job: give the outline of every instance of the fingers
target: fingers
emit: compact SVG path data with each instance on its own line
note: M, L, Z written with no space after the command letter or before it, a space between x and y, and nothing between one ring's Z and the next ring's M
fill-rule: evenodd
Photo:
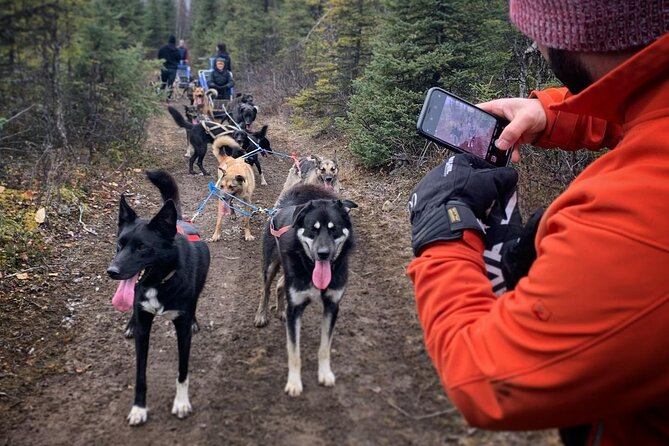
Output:
M536 99L509 98L507 99L500 99L479 104L477 106L488 112L507 119L509 123L501 133L494 145L501 150L508 150L513 146L520 143L530 143L534 142L545 128L546 124L546 115L540 102ZM514 161L519 160L519 155L515 155Z

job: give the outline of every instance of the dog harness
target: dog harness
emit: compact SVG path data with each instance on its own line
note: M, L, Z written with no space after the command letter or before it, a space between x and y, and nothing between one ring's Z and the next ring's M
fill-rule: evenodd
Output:
M197 241L202 240L197 229L194 225L191 220L177 220L177 232L186 236L189 241Z
M215 139L220 136L227 135L233 133L237 129L231 126L220 124L216 122L210 121L201 121L200 123L205 131L208 135Z
M279 238L289 230L292 228L292 224L288 223L287 220L292 217L292 212L288 213L287 212L281 213L281 209L277 209L276 213L270 218L270 232L275 238ZM284 224L278 228L280 229L275 229L277 224L279 225ZM284 220L283 222L280 220Z

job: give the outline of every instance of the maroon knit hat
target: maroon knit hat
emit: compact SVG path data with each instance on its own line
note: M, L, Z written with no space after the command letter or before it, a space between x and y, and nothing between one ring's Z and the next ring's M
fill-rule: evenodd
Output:
M535 41L548 47L575 51L596 52L622 50L651 43L669 31L669 0L510 0L510 18L519 30Z

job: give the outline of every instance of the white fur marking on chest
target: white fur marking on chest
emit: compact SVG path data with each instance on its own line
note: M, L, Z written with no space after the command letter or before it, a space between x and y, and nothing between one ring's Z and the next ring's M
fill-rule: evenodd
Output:
M342 299L345 289L346 288L341 288L343 289L337 290L330 289L326 290L325 295L328 299L335 303L340 303L338 302Z
M171 310L165 311L163 306L157 298L157 289L153 288L149 288L144 294L147 300L142 300L140 304L143 310L153 314L162 316L169 320L173 320L180 316L180 312L176 310Z
M288 294L289 298L294 306L298 306L307 301L318 298L320 295L320 291L314 287L312 287L306 290L298 291L291 287Z

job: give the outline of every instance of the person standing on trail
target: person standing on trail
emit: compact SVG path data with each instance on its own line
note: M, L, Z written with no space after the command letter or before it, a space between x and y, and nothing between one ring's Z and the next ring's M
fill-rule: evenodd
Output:
M212 73L211 80L211 87L217 90L218 95L217 96L218 99L229 100L231 95L231 89L234 85L231 73L226 67L224 59L218 58L215 63L215 67Z
M216 58L219 58L224 59L226 68L228 69L231 73L232 69L231 59L227 51L226 46L224 43L220 43L217 45L217 49Z
M176 38L174 35L170 35L168 39L168 43L160 48L158 52L158 59L164 60L162 69L161 70L161 91L168 87L168 98L170 98L172 93L172 86L176 78L178 66L181 60L179 52L176 46Z
M414 188L410 201L413 249L416 257L408 267L427 349L452 402L472 425L489 429L520 430L558 428L566 445L669 445L669 117L669 2L662 0L510 0L511 22L535 42L565 87L532 92L530 98L498 99L479 106L510 121L495 144L504 151L524 142L547 148L608 150L590 164L548 208L523 227L515 204L517 173L511 167L496 168L470 155L460 153L429 173ZM496 259L502 273L492 285L486 275L487 259ZM498 298L493 292L494 286L502 292Z
M188 49L184 40L180 38L179 42L178 49L180 57L180 64L183 64L188 65L189 61L189 58Z

